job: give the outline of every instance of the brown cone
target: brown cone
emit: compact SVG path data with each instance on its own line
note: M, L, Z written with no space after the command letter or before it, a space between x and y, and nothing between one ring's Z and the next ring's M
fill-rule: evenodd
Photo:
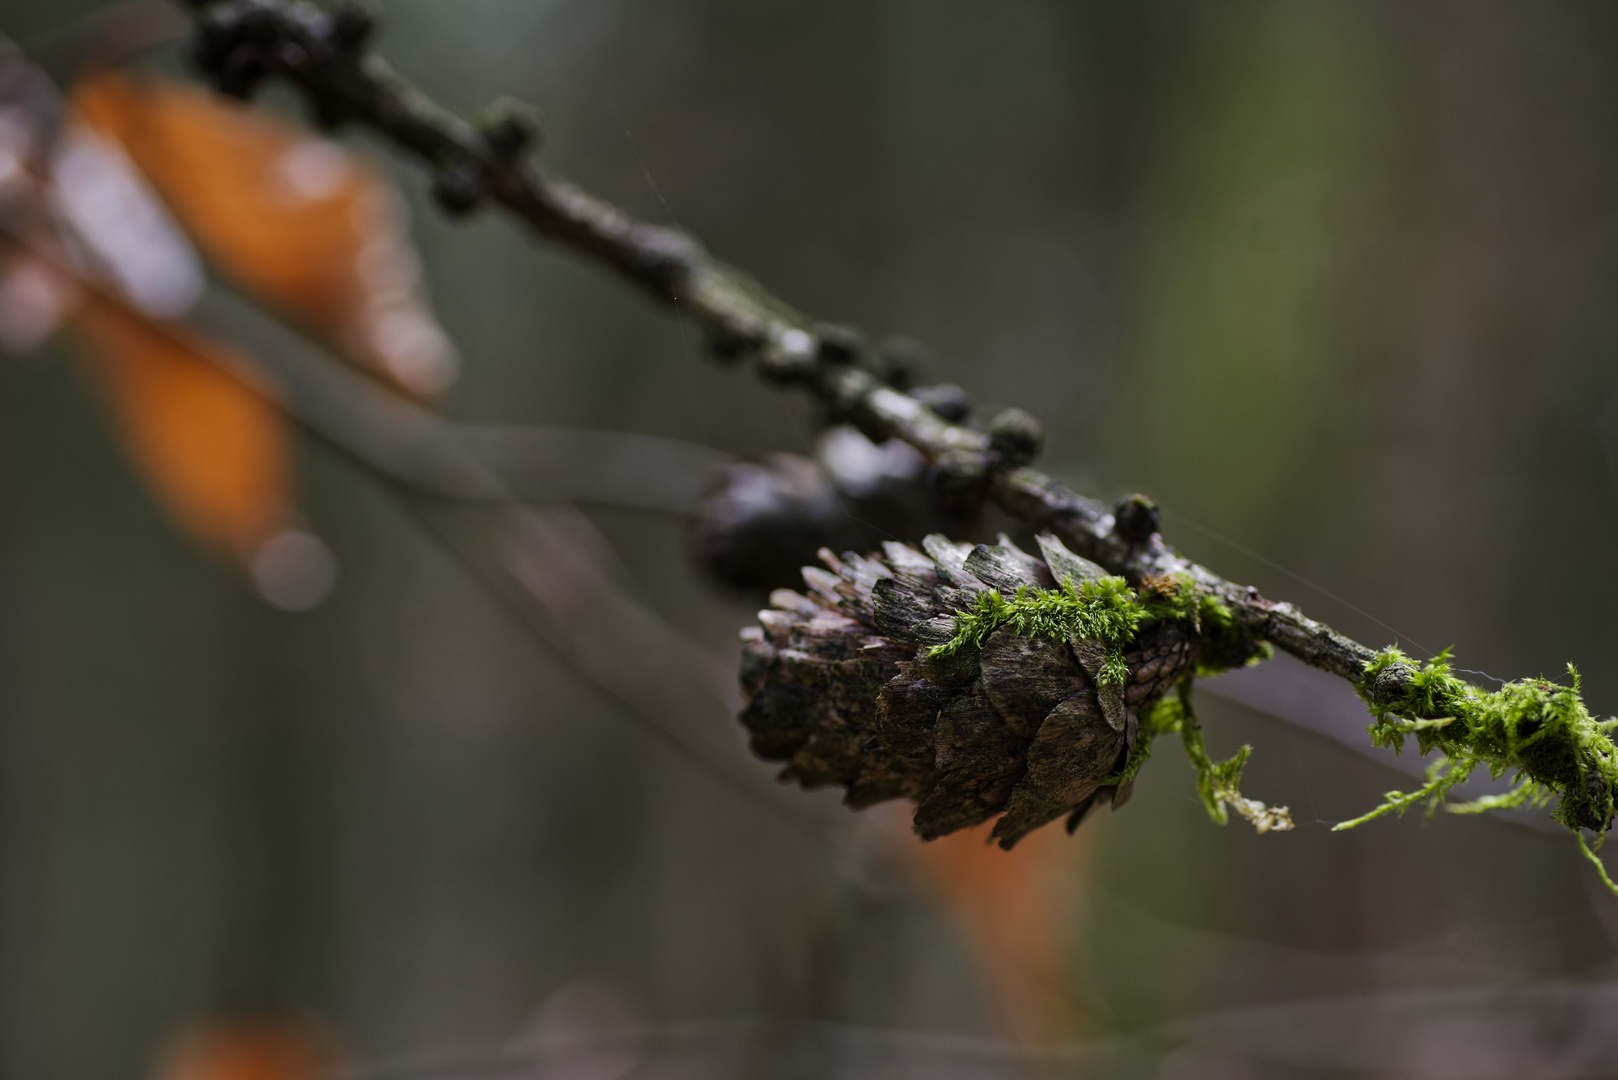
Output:
M758 626L743 632L742 687L747 703L742 715L755 754L787 763L779 777L812 788L841 783L854 809L901 796L915 801L915 831L927 840L1001 816L992 833L1008 849L1029 831L1065 815L1070 832L1095 806L1123 803L1129 791L1101 782L1119 771L1137 746L1138 716L1189 671L1199 649L1194 627L1174 621L1147 624L1123 654L1131 674L1122 688L1098 687L1099 643L1018 636L1008 626L995 630L979 648L963 647L951 656L929 656L928 648L952 639L956 616L988 588L1012 597L1020 586L1053 589L1058 576L1099 576L1100 569L1067 551L1054 537L1039 537L1043 560L1021 551L1004 536L996 546L956 544L934 534L923 542L924 552L890 541L880 557L819 552L827 569L804 568L807 594L777 589Z

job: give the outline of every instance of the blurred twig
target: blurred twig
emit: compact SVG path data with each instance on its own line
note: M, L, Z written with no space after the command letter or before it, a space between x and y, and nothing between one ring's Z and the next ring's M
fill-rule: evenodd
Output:
M1177 1018L1119 1035L1044 1049L988 1038L866 1028L826 1021L781 1022L741 1020L566 1032L563 1037L364 1063L339 1072L332 1080L465 1080L487 1078L591 1073L587 1065L639 1057L653 1072L723 1078L757 1075L759 1060L836 1061L840 1075L958 1077L1004 1080L1033 1076L1118 1080L1153 1075L1359 1075L1502 1078L1507 1077L1583 1078L1610 1075L1618 1034L1609 1017L1618 1000L1618 984L1610 980L1539 981L1389 989L1239 1006Z
M527 501L564 501L600 504L688 516L712 479L714 470L733 459L724 452L690 442L651 435L553 427L459 425L459 440L498 477L510 496Z
M502 204L538 231L617 270L650 293L703 324L723 358L751 357L760 375L774 383L802 388L877 441L898 437L916 448L931 462L934 482L944 496L959 500L988 499L1037 528L1053 531L1083 555L1137 582L1148 575L1187 573L1231 607L1250 633L1334 674L1358 682L1375 652L1282 603L1274 603L1178 555L1158 534L1155 511L1115 514L1026 465L1038 450L1039 430L1032 418L1017 411L984 433L950 423L861 364L864 348L851 331L815 323L763 289L749 276L713 257L686 232L644 222L526 161L538 133L520 112L505 108L477 126L438 106L363 47L374 25L369 9L347 2L329 12L292 0L189 0L196 13L194 59L222 91L246 98L265 77L282 76L306 93L318 118L326 124L358 122L378 132L432 168L438 202L451 212L467 212L486 200Z
M591 520L558 493L605 501L664 510L632 485L621 493L605 470L563 478L566 459L543 463L509 451L544 444L602 447L620 438L609 433L512 429L465 429L393 395L346 368L289 349L259 354L265 371L285 394L284 407L305 429L380 480L433 538L530 633L581 678L672 749L734 789L822 836L821 824L799 801L780 798L747 764L730 730L700 721L733 714L740 702L730 666L690 640L618 584L621 573L611 547ZM680 471L719 454L694 445L648 438L630 438L618 452L669 480L671 500L703 475ZM478 447L507 451L507 467L530 485L515 491L507 486L502 472L479 457ZM518 501L532 496L555 500L536 507ZM656 463L638 460L661 452L671 455Z
M496 502L584 502L689 515L713 470L731 459L724 452L676 439L582 429L459 424L384 389L346 366L314 361L295 349L263 350L260 360L286 390L300 419L341 442L348 453L362 457L368 466L421 493L449 499Z
M739 701L729 666L680 633L617 583L622 574L609 544L590 519L567 501L525 506L497 472L477 455L461 428L386 393L354 372L286 350L276 352L264 368L285 391L287 411L308 431L384 482L417 521L534 636L581 678L667 745L728 785L802 823L811 821L796 802L778 798L747 765L729 731L700 721L733 714Z
M689 721L733 714L739 698L729 667L686 638L616 584L619 573L608 544L588 517L566 502L534 508L518 502L497 473L477 456L457 426L391 394L355 373L288 348L235 361L244 385L269 396L302 428L383 483L436 539L533 634L576 674L667 745L728 785L799 822L813 825L800 800L778 799L743 763L738 739L720 743L718 730L702 731ZM78 282L93 299L148 322L157 334L181 336L180 327L136 312L118 293L3 221L0 234ZM482 441L499 443L509 432L483 433ZM701 449L678 443L696 457Z

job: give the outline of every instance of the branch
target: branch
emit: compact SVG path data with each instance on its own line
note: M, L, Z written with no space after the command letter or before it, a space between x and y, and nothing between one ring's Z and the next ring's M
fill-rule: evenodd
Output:
M286 346L263 352L258 358L291 399L291 412L341 444L347 454L363 458L367 468L423 494L456 500L500 503L525 502L542 503L579 502L686 515L692 513L715 468L732 459L721 451L676 439L639 434L539 426L471 425L454 422L416 403L386 391L351 368L318 359L289 333ZM230 305L220 312L225 321L253 316L248 305Z
M705 722L716 713L734 713L736 690L727 665L627 592L609 544L591 520L562 496L664 510L636 484L614 483L606 466L568 479L528 456L529 448L573 445L575 452L609 446L639 467L657 453L673 454L651 471L674 485L665 498L676 500L702 477L695 464L718 453L672 440L550 429L467 429L382 389L368 379L305 348L282 346L237 358L248 386L273 388L273 401L293 422L380 483L431 537L533 637L636 724L725 784L821 837L826 831L813 814L764 787L742 767L733 739ZM116 295L81 277L80 281L105 303L123 303ZM152 323L159 333L177 332L168 324ZM241 318L245 306L220 314ZM545 506L522 505L526 499L542 499ZM512 473L521 481L515 491L507 479Z
M508 207L542 234L595 256L656 296L689 311L738 351L770 344L794 358L813 353L806 320L735 269L713 258L684 232L641 221L569 183L528 166L523 156L538 140L537 125L519 107L498 107L477 126L445 110L396 75L382 59L361 51L375 24L371 13L357 4L343 4L327 14L307 4L265 0L188 0L198 12L193 58L224 93L246 98L269 74L283 75L308 94L319 121L329 126L348 121L365 124L419 158L434 171L434 193L447 212L463 214L490 200Z
M355 372L316 357L308 349L284 348L218 358L251 391L261 395L302 429L380 482L430 535L533 636L552 650L568 669L670 748L740 793L767 806L818 838L827 833L797 801L787 803L739 767L731 740L700 724L716 710L734 712L737 691L725 665L623 589L610 546L590 519L558 495L565 489L603 502L627 491L629 506L679 511L678 501L695 486L694 463L718 453L672 440L546 429L465 429L378 387ZM580 476L567 480L523 457L535 441L598 451L609 446L636 465L673 452L657 474L675 485L661 504L639 484L601 493L580 489ZM0 214L0 237L46 263L102 304L114 307L180 347L190 340L187 327L136 310L116 289ZM514 495L501 474L509 468L526 478L532 489ZM478 444L506 457L504 470L480 457ZM533 508L517 501L527 496L547 499L551 505Z
M221 91L244 99L268 76L282 76L305 93L322 124L354 122L375 130L433 170L435 197L449 213L466 213L488 200L505 206L541 234L602 262L708 329L715 352L728 360L749 357L764 380L805 390L877 441L897 437L927 457L934 489L943 499L959 503L988 498L1019 519L1060 536L1072 549L1133 582L1168 573L1186 574L1229 606L1247 632L1333 674L1359 683L1376 652L1305 616L1291 604L1275 603L1180 556L1160 539L1156 508L1140 497L1127 498L1111 511L1028 466L1043 439L1038 422L1019 410L1006 410L983 433L951 423L871 369L861 338L845 328L813 322L679 230L644 222L525 160L539 133L520 110L498 108L476 126L440 107L363 47L375 24L367 9L348 2L327 13L305 3L282 0L190 0L197 13L193 58Z

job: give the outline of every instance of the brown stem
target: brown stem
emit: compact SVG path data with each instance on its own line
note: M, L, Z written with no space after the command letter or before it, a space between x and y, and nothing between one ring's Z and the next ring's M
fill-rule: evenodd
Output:
M220 90L244 98L266 77L280 75L304 91L323 123L357 122L383 135L434 170L437 201L450 213L463 213L488 200L505 206L541 234L598 260L705 327L721 357L750 357L759 374L770 382L803 388L876 440L900 438L928 458L936 488L948 498L989 498L1013 516L1058 535L1074 550L1135 582L1150 574L1187 573L1229 605L1248 632L1315 666L1358 683L1374 651L1312 620L1290 604L1272 602L1185 559L1162 541L1151 504L1136 497L1110 510L1025 465L1038 441L1038 428L1025 413L986 434L947 422L920 400L888 384L864 367L847 331L814 322L765 290L753 278L716 258L686 232L645 222L526 161L538 132L511 109L475 125L440 107L362 48L373 23L366 9L347 3L327 12L294 0L197 0L194 57Z

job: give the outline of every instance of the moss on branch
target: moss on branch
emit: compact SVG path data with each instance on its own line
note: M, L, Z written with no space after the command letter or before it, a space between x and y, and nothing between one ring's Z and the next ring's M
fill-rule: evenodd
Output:
M1350 828L1389 812L1401 813L1424 802L1431 813L1444 803L1449 792L1483 767L1496 779L1512 772L1516 781L1510 792L1465 803L1449 804L1448 809L1461 813L1558 802L1552 817L1572 830L1589 829L1604 838L1614 818L1614 792L1618 790L1618 753L1611 737L1618 720L1595 720L1583 703L1578 672L1569 665L1570 686L1542 678L1513 681L1490 693L1455 676L1447 652L1420 665L1396 648L1389 648L1368 665L1359 689L1374 717L1368 730L1374 744L1402 751L1407 739L1414 736L1420 753L1438 752L1422 786L1411 792L1391 792L1373 812L1336 827Z

